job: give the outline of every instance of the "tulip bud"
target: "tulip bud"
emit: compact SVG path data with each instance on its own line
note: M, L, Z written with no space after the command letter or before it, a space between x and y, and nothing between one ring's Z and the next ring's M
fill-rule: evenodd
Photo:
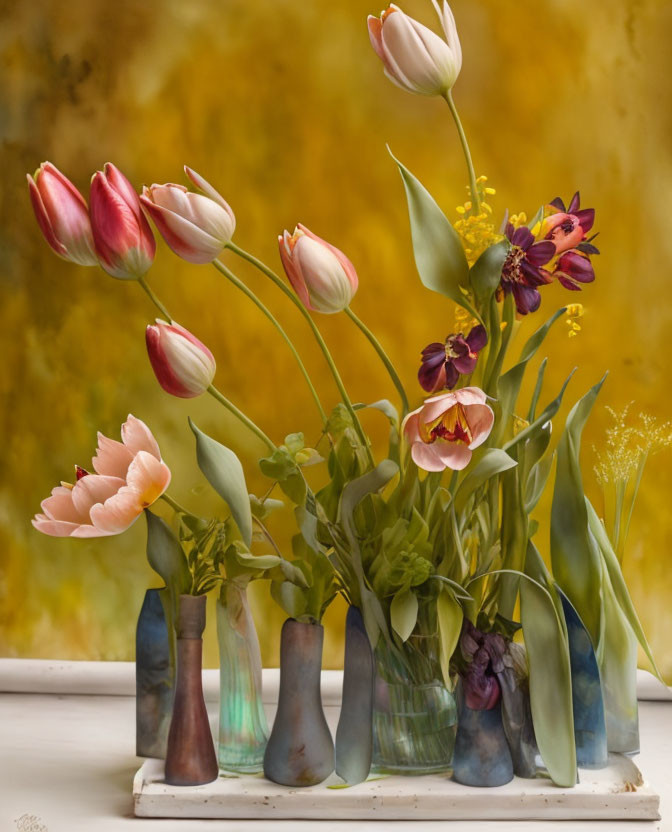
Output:
M57 255L66 260L87 266L98 265L86 202L75 186L51 162L43 162L32 177L27 174L31 202L40 228L47 242Z
M280 254L284 269L291 283L304 305L309 309L327 314L339 313L349 305L358 287L358 278L354 267L350 261L342 252L299 224L291 236L285 229L283 236L278 237Z
M370 15L367 20L371 44L384 65L385 74L391 81L407 91L423 95L446 95L453 86L460 72L462 60L461 48L453 15L448 3L444 0L442 11L439 7L437 0L432 0L444 30L446 41L426 27L407 15L393 4L377 18Z
M186 166L186 173L207 195L190 192L183 186L175 184L155 185L144 188L140 201L168 245L177 255L190 262L199 264L212 262L232 238L235 228L235 216L227 203L207 182Z
M186 329L175 323L170 323L157 319L155 325L149 325L146 330L146 343L150 362L159 383L166 392L181 398L190 398L198 396L205 392L214 378L216 367L214 356L204 344Z
M92 179L90 198L91 223L96 250L101 265L111 276L122 279L137 279L147 272L154 259L156 244L150 227L141 209L139 198L128 179L111 163L107 163L102 171L96 172Z

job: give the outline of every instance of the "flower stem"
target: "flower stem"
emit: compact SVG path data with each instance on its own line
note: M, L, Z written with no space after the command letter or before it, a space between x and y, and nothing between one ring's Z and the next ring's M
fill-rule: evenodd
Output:
M136 280L146 293L152 302L161 312L168 323L171 323L173 320L170 314L155 294L148 284L143 275Z
M233 414L260 439L267 445L268 449L272 452L276 450L276 446L268 436L251 420L229 400L215 387L211 384L207 389L210 394Z
M327 416L323 408L318 395L307 371L294 345L281 325L270 311L255 294L220 261L216 259L212 263L220 272L249 298L263 313L273 324L276 328L289 347L308 385L324 424L327 420Z
M191 512L190 512L182 506L173 498L169 494L165 493L161 495L161 499L168 503L174 511L187 515L191 516Z
M361 443L367 454L369 462L373 468L374 462L369 445L361 425L334 361L325 342L314 321L302 303L276 273L260 260L230 241L226 247L253 265L274 282L276 286L284 292L297 307L308 323L319 346L328 364L345 406L350 415Z
M382 346L373 333L355 313L347 306L344 311L349 318L356 324L372 345L386 368L401 398L403 411L402 418L405 417L409 410L408 400L402 383L391 361L385 352Z
M452 92L448 91L444 97L450 109L453 118L455 122L462 147L468 169L472 202L472 215L476 216L480 214L480 202L477 189L476 178L470 151L465 132L452 97Z

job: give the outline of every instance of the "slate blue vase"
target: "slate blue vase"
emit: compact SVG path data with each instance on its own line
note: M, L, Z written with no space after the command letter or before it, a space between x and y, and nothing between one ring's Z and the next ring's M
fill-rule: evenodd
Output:
M368 776L371 766L373 747L373 732L372 728L375 667L373 654L360 610L354 606L350 606L346 617L344 670L341 711L336 735L335 750L335 770L340 777L351 785L364 781Z
M453 756L453 779L463 785L479 787L494 787L503 785L511 781L514 775L513 761L502 722L501 707L501 699L493 708L480 710L468 708L459 683L458 688L458 716L457 731Z
M147 589L136 628L136 755L144 757L165 758L174 695L175 673L175 658L174 634L169 632L163 603L168 603L168 589Z
M568 633L572 688L572 696L577 765L584 768L600 769L606 767L608 758L605 712L599 668L590 636L573 606L560 588L556 586L562 605Z

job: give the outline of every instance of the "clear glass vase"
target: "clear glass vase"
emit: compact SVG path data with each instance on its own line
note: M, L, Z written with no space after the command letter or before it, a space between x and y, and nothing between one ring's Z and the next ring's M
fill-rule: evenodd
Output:
M263 771L263 758L268 736L268 726L262 702L262 673L259 643L245 588L234 581L228 581L223 584L217 606L217 626L220 660L220 707L218 756L220 767L226 770L248 773L257 773Z
M416 630L400 648L389 644L381 637L375 651L376 675L373 714L373 755L372 770L376 772L416 775L446 770L450 766L455 740L457 713L454 696L443 683L440 668L439 653L440 645L434 605L421 612Z

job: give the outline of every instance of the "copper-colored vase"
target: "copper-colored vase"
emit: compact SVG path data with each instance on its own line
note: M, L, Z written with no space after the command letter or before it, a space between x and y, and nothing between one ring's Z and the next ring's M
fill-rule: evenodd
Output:
M206 596L181 595L177 625L177 675L174 705L167 746L165 769L165 782L170 785L193 786L211 782L218 777L218 765L202 688L202 634L205 628Z

